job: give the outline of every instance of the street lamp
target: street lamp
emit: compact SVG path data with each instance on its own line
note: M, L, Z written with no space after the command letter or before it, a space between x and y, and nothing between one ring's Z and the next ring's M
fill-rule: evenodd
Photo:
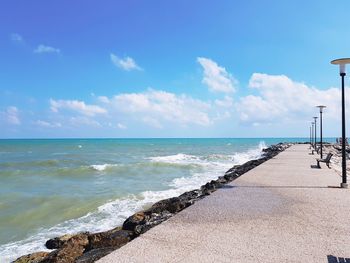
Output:
M314 119L314 123L315 125L314 130L315 128L314 133L315 134L314 141L314 147L315 145L314 149L317 150L316 147L317 147L316 142L317 144L317 134L316 130L317 132L316 126L317 128L317 118L319 117L313 117Z
M318 105L320 106L315 106L319 108L320 112L320 145L321 149L320 156L322 160L323 157L323 141L322 126L322 117L323 109L327 107L323 105Z
M310 148L311 150L312 142L312 129L310 125L309 129L310 127Z
M343 188L347 188L348 186L347 182L346 167L346 157L345 144L346 140L345 127L345 98L344 83L344 79L346 75L346 64L350 64L350 58L341 58L343 59L338 59L331 61L331 64L338 65L339 65L340 73L342 84L342 180L341 187Z
M314 147L314 137L313 139L314 135L314 122L310 123L312 124L312 130L311 135L312 147ZM313 150L312 153L313 155Z

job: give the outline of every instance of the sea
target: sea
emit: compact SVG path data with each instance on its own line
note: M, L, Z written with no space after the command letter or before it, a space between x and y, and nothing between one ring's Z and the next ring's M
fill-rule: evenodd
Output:
M222 175L231 167L259 157L265 147L281 142L307 142L309 138L237 138L177 139L170 139L0 139L0 262L9 262L22 255L39 251L46 251L44 244L47 239L65 234L86 231L95 232L107 230L121 225L124 220L135 212L148 207L159 200L180 195L184 192L198 188L205 183ZM326 138L327 141L334 141L334 138Z

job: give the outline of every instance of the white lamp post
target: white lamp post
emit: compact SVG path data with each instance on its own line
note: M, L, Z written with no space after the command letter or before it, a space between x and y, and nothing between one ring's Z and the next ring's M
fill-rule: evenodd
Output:
M341 187L343 188L347 188L348 186L347 182L346 167L346 157L345 144L346 140L345 127L345 90L344 92L345 87L344 83L344 79L346 75L346 64L350 64L350 58L340 58L342 59L338 59L331 61L331 64L338 65L339 65L341 79L342 81L342 180Z

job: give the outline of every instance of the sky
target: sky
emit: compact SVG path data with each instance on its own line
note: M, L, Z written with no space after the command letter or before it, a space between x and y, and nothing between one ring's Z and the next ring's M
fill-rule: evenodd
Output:
M97 1L75 0L46 1L42 0L31 1L3 0L0 5L0 138L55 138L204 137L308 137L312 118L319 115L316 105L322 104L327 106L324 112L324 137L339 137L341 132L340 95L340 80L338 68L329 62L333 59L350 56L350 0L333 1L267 0L226 1L184 0L171 1L163 0ZM350 110L350 92L347 86L346 108ZM348 87L350 82L348 75L346 81Z

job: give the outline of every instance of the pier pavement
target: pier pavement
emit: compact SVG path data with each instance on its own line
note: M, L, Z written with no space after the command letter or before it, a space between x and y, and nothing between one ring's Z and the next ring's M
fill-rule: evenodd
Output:
M236 180L177 214L165 222L155 227L126 245L103 258L98 263L123 262L329 262L350 262L350 190L338 188L342 178L332 169L328 169L325 164L321 164L321 169L314 168L316 155L310 155L309 145L294 145L285 151L243 175Z

